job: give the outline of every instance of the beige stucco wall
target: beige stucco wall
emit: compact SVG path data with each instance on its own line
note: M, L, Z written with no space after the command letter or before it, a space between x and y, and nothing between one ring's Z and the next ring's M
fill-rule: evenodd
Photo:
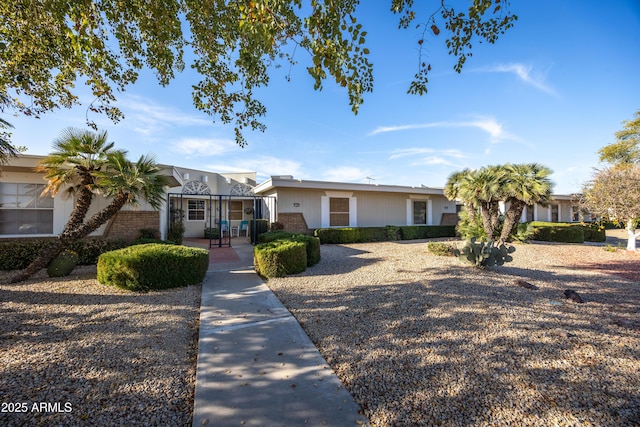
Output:
M282 212L289 213L303 213L309 229L321 228L321 197L325 195L324 190L313 190L285 188L280 188L276 191L271 191L264 195L277 197L277 209L278 213Z

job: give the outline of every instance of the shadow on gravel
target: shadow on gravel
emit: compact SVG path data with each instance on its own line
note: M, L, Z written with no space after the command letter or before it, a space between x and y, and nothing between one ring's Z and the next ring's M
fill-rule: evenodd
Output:
M640 419L640 379L636 374L640 368L640 330L625 322L636 319L640 305L640 289L623 280L613 278L605 283L596 283L592 276L533 273L525 269L506 267L498 272L475 270L471 276L468 267L449 266L417 275L415 281L368 285L350 277L339 291L320 293L301 282L276 293L298 320L372 421L380 425L448 425L471 426L480 424L545 425L555 424L636 425ZM579 305L564 299L563 290L567 288L576 289L588 302ZM536 292L513 284L516 278L528 279L540 287ZM352 265L341 272L353 271Z

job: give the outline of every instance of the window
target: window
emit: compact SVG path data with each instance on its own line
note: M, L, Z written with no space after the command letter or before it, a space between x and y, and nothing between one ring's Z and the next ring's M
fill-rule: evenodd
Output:
M330 220L330 226L349 226L349 198L330 198L329 208Z
M534 205L527 205L526 208L526 222L530 222L534 221Z
M187 219L190 221L205 221L205 200L188 200L188 210Z
M241 201L230 201L229 214L229 219L232 220L242 220L243 218L243 202Z
M559 205L555 204L551 204L553 205L550 205L551 213L551 222L558 222L559 220Z
M13 234L53 234L53 198L41 195L45 184L7 183L0 183L0 234L12 235Z
M427 224L427 201L413 201L413 224L420 225Z

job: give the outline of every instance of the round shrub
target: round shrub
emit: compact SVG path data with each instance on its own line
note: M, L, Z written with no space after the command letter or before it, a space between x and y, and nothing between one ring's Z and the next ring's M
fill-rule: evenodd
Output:
M306 244L301 241L279 240L274 242L264 243L254 247L254 265L258 274L268 278L273 277L282 277L289 274L295 274L304 271L307 266L307 259Z
M195 284L202 282L208 269L209 259L209 252L204 249L173 245L152 243L152 244L135 245L100 255L97 266L97 279L101 283L135 291L146 291L156 289L164 289Z
M56 256L49 264L47 268L47 273L49 277L57 277L68 276L79 262L79 256L76 252L69 250L65 250Z

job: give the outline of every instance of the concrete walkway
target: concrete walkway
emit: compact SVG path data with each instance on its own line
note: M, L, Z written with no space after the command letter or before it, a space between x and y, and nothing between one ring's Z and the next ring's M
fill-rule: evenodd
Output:
M215 252L229 248L213 248L208 272L203 283L200 320L200 330L194 406L193 426L303 426L337 426L368 425L366 418L358 413L359 407L294 318L253 270L253 247L241 238L233 242L236 257L220 253L218 257Z

